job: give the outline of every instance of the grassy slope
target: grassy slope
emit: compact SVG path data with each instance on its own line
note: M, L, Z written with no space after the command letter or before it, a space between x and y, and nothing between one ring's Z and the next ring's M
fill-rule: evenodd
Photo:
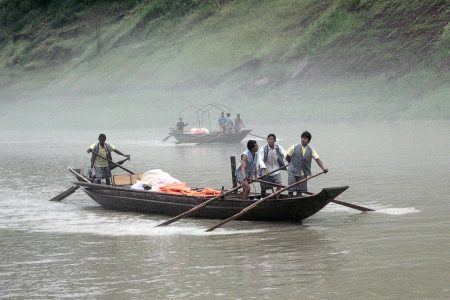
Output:
M446 1L331 1L274 0L270 1L173 1L171 6L160 6L166 1L146 1L137 4L121 1L105 4L101 2L73 9L32 9L26 17L25 26L3 41L0 53L1 76L5 93L11 98L17 92L8 88L17 86L40 87L51 82L52 88L44 91L45 95L67 91L66 102L76 98L78 105L88 105L103 98L114 105L109 108L109 113L130 112L137 107L167 110L167 102L174 98L185 103L201 103L215 100L250 109L255 102L271 105L274 112L290 118L334 120L367 118L386 119L425 117L450 118L449 87L450 43L449 6ZM101 51L98 51L95 30L97 13L100 21ZM132 99L133 105L124 104L123 99ZM137 118L145 118L144 113L138 113ZM189 3L181 8L177 3Z

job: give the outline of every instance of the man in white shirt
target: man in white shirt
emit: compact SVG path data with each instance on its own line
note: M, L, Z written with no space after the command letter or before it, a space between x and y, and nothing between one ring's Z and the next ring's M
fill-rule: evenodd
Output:
M284 160L287 154L285 150L280 145L276 144L276 135L272 133L267 136L267 144L263 147L260 148L258 165L259 163L260 176L268 175L261 179L261 180L279 185L281 185L276 187L277 191L281 189L282 182L280 170L271 174L270 173L275 170L279 169L285 165ZM267 183L262 182L260 183L261 191L261 197L266 197L266 189L271 189L275 186Z

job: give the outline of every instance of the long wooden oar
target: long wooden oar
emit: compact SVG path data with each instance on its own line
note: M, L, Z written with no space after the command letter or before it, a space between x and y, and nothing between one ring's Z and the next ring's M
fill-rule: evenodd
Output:
M50 201L61 201L72 194L77 190L79 189L79 186L74 185L65 191L61 193L49 200ZM69 168L69 169L72 173L78 177L82 178L84 181L91 182L70 167Z
M77 179L81 178L84 181L88 183L91 183L89 179L88 179L78 172L74 170L74 169L69 166L68 167L69 171L74 175L78 178Z
M164 142L168 139L174 135L175 131L173 128L170 128L171 132L169 132L167 137L165 137L162 141Z
M253 179L253 181L262 183L263 184L271 185L275 187L282 187L282 188L286 186L279 184L275 183L262 180L257 179Z
M356 205L351 203L345 202L338 200L334 199L330 202L344 206L358 210L365 212L368 211L374 211L376 210L372 209Z
M333 198L330 202L358 210L365 212L368 211L375 211L375 210L350 203L334 199ZM284 187L286 186L270 182L259 180L254 180L265 184L270 185L277 187ZM314 193L306 191L302 191L302 193L313 195Z
M123 167L120 165L111 160L109 160L109 159L102 156L98 154L95 155L97 156L113 164L113 165L122 169L133 175L135 174L135 173L124 167Z
M61 201L72 194L77 190L79 189L79 186L75 186L77 185L70 187L70 188L63 192L50 199L49 201ZM125 159L117 162L118 165L123 164L124 162L128 160L128 158ZM116 168L116 166L112 166L111 169L112 171L112 169Z
M325 173L324 171L321 172L314 175L303 179L285 187L276 192L269 195L248 206L240 211L240 212L217 224L207 229L206 232L208 232L212 231L226 223L235 219L247 213L252 209L259 205L265 201L278 195L284 191L292 187Z
M162 140L164 142L170 138L171 136L172 138L173 133L169 133L169 135Z
M61 201L75 192L75 191L79 189L79 187L75 185L65 191L50 199L49 201Z
M242 187L242 184L220 195L207 200L197 205L189 210L174 217L154 227L164 226L168 225L184 217L189 215L205 206L213 201L214 201L239 189ZM257 178L262 178L267 176L275 172L286 168L286 166L281 167L281 168L274 170L268 174L259 177ZM252 182L252 179L248 180Z
M267 137L263 137L255 134L249 133L247 134L255 137L260 138L265 140L266 138Z

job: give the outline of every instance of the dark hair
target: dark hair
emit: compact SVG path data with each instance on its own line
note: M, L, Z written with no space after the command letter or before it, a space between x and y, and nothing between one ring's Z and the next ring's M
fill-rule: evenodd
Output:
M271 133L267 135L267 139L270 139L268 138L273 137L276 142L276 138L275 134Z
M311 132L305 131L301 134L301 137L305 137L306 138L310 141L311 141L312 137L310 133Z
M103 138L106 139L106 135L103 133L99 134L98 140L99 139Z
M251 151L257 143L255 140L249 140L247 143L247 149Z

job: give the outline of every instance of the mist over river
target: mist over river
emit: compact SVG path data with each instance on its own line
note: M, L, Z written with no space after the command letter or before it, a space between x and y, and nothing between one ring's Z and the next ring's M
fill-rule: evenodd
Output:
M108 141L132 158L124 166L138 173L153 169L161 169L192 186L231 187L230 156L237 156L245 150L245 143L228 145L176 145L172 138L162 143L171 124L157 128L116 129L26 130L0 129L0 192L0 299L50 299L54 298L119 299L426 299L450 299L450 293L450 180L450 121L434 121L306 123L299 122L255 123L245 120L255 134L264 136L272 132L277 135L279 144L286 148L299 141L301 132L307 129L313 134L311 143L330 172L311 180L308 185L309 189L316 192L325 187L349 185L349 189L336 199L372 208L377 212L364 213L332 203L301 224L233 221L211 233L203 232L218 220L183 219L167 227L154 227L168 217L104 210L80 190L61 202L48 202L50 198L70 187L74 180L66 166L88 168L90 156L86 152L87 147L97 141L98 133L105 132ZM313 161L313 174L319 170ZM261 146L266 141L257 139Z

